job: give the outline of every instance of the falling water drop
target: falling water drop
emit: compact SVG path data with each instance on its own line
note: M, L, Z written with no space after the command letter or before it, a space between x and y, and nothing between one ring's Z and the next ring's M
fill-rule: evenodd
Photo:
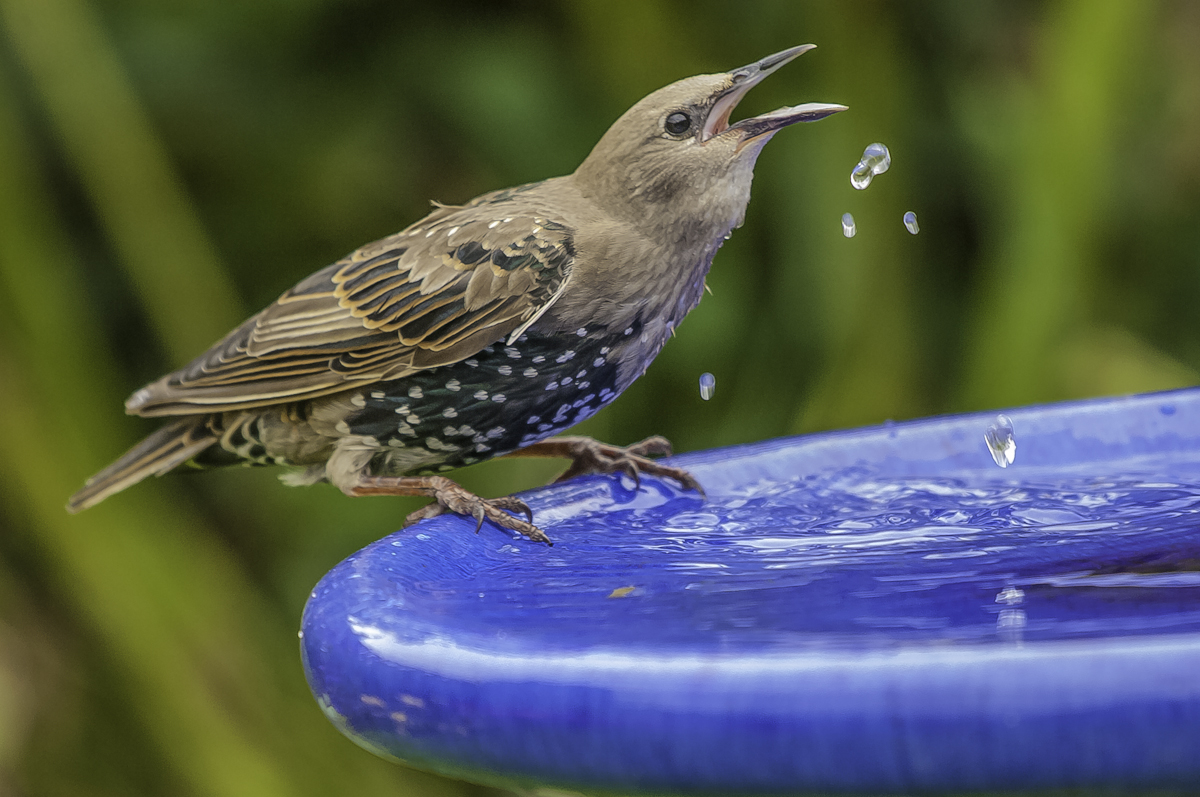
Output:
M850 238L855 236L856 232L856 225L852 215L848 212L843 214L842 219L842 230L845 237Z
M854 189L862 190L868 187L874 177L887 171L890 166L890 154L886 146L877 142L869 145L865 148L863 155L851 174L851 182Z
M873 178L872 170L864 162L860 161L851 173L851 181L852 185L855 189L862 190L869 186Z
M699 379L699 386L701 398L706 401L711 399L714 393L716 381L712 373L704 372Z
M918 234L919 230L919 227L915 213L912 211L907 211L903 217L903 223L909 232L914 235Z
M1001 414L996 416L995 422L988 427L985 436L985 441L995 463L1002 468L1005 468L1013 463L1015 457L1016 445L1012 421L1005 415Z

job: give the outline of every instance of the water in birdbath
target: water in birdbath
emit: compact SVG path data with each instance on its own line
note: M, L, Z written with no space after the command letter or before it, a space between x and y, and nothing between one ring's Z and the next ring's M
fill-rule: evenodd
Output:
M1005 468L1012 464L1015 458L1016 444L1012 421L1005 415L999 414L991 425L989 425L985 433L985 441L995 463L1001 468Z
M706 401L710 400L714 394L716 381L713 374L706 372L699 377L699 386L701 398Z
M918 234L919 230L919 226L917 221L916 214L912 211L907 211L903 217L903 221L904 225L909 232L914 235Z
M855 236L856 232L856 225L853 216L848 212L843 214L842 219L842 230L845 237L850 238Z
M444 584L424 578L406 586L407 612L460 617L464 630L490 638L496 628L515 627L524 612L538 615L537 631L552 649L564 639L600 646L678 644L705 650L786 650L895 643L1003 643L1200 631L1200 572L1186 544L1200 520L1200 463L1182 454L1172 463L1114 462L1066 475L1027 469L1018 481L989 469L935 477L895 478L868 462L816 474L768 477L700 499L645 477L640 490L594 476L605 488L556 510L542 510L559 546L514 545L493 534L495 554L480 553L481 565L464 586L457 570ZM636 589L608 623L589 623L596 601L630 585ZM516 582L539 585L516 600L496 600ZM419 555L424 545L410 535L389 544L405 546L406 556ZM1155 606L1154 623L1146 622L1146 601Z
M855 189L862 190L868 187L874 177L887 171L890 166L891 158L887 147L881 143L875 142L866 147L862 157L851 173L851 184Z

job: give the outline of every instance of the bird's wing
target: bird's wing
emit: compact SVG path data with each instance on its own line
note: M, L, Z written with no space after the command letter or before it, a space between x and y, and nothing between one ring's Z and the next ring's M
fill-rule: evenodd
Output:
M442 207L410 229L365 246L301 282L187 366L136 392L126 403L127 411L149 417L238 409L311 399L370 382L399 378L412 372L460 361L523 327L551 304L566 281L574 258L573 233L568 227L536 214L503 215L516 211L503 195L494 195L463 207Z

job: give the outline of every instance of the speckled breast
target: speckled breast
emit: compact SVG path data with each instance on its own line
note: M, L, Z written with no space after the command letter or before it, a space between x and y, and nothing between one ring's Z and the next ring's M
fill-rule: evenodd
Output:
M619 394L617 363L610 355L622 338L598 337L581 328L575 335L523 335L512 345L497 343L466 360L379 385L363 394L366 405L346 419L350 432L377 438L382 452L375 464L382 469L419 474L439 471L479 462L547 438L591 416ZM422 453L420 466L407 471L391 463L418 460L400 453Z

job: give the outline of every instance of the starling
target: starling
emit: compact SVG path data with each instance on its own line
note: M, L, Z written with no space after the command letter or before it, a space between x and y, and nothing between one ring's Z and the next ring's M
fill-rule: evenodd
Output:
M767 141L785 125L817 120L846 108L835 104L803 103L730 124L730 112L752 86L814 45L801 45L728 72L687 78L654 92L620 116L573 174L482 195L462 206L436 205L432 213L401 232L368 244L303 280L191 363L134 393L125 404L128 413L172 420L87 482L68 502L70 512L82 510L152 474L160 475L185 463L203 467L237 464L299 466L283 479L292 484L330 482L349 495L422 495L435 501L410 515L409 522L450 511L494 523L548 543L523 501L510 497L483 500L439 473L497 456L553 456L573 460L563 478L591 472L645 473L674 479L690 490L701 487L687 472L649 459L671 451L661 436L623 449L580 437L551 437L596 413L642 374L687 313L699 303L713 255L745 215L756 158Z

